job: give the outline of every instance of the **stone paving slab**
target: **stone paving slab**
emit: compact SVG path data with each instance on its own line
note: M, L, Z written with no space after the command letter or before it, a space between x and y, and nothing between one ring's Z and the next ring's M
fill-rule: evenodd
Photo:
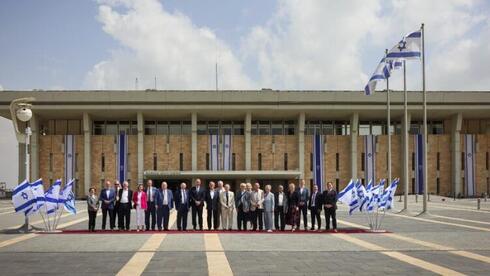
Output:
M205 252L156 252L155 254L143 273L143 275L207 275L207 261Z
M338 274L346 275L350 274L377 275L382 275L405 274L410 270L410 274L421 275L432 275L430 272L393 259L376 252L287 252L278 251L274 252L225 252L235 275L310 275L315 273L323 275Z
M403 253L413 257L419 258L432 263L443 266L448 268L465 274L472 275L487 275L490 271L490 264L466 258L443 251L434 251L430 252L424 251L412 251L408 252L403 252Z
M478 250L486 250L490 249L490 233L484 232L458 233L447 231L442 232L434 232L412 233L403 233L403 235L409 237L438 244L455 248L465 250L469 250L473 249Z
M2 274L7 275L98 275L115 275L120 269L131 257L134 253L123 253L119 252L110 254L104 253L56 253L44 252L42 253L0 253L0 261Z
M205 251L204 240L204 234L186 234L182 235L176 234L168 234L160 246L158 250L159 251Z

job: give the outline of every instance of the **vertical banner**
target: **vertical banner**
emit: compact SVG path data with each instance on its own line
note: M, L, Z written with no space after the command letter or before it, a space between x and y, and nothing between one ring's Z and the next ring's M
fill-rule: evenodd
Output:
M365 135L364 138L365 160L365 180L366 184L370 182L371 181L372 183L376 183L376 177L375 173L376 167L376 136L372 135Z
M209 149L210 153L209 157L210 159L209 161L210 167L209 169L213 171L218 170L219 170L219 135L214 135L214 134L209 136L209 144L210 148Z
M232 170L232 135L223 135L223 162L222 169L226 171Z
M317 185L320 193L321 192L322 192L324 188L324 139L323 135L319 134L314 134L313 137L313 160L314 164L313 169L314 170L313 175L313 184Z
M64 178L65 182L70 181L70 180L75 178L75 164L76 160L75 155L75 136L73 135L65 135L64 140L65 140L64 147L64 165L65 163Z
M121 184L126 180L127 172L127 166L128 144L128 138L126 134L122 133L117 136L117 168L116 172L117 174L117 178L120 182Z
M465 188L466 196L475 196L476 192L475 177L475 163L476 143L476 139L475 135L471 134L464 134L465 156L465 170L464 174Z
M425 167L424 160L424 149L425 145L424 141L423 134L415 134L414 137L415 160L415 187L414 194L422 194L424 191L424 165Z

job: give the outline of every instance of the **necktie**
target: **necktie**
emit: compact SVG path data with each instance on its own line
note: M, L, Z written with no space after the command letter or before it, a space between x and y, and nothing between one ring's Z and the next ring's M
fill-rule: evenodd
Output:
M226 192L226 198L227 206L229 203L229 199L228 192Z

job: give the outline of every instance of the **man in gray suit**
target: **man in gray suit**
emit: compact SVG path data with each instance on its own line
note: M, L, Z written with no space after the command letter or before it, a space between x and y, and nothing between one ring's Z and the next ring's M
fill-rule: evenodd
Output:
M266 185L265 187L264 200L263 202L264 214L265 230L268 232L272 232L273 222L273 217L275 204L275 200L274 195L271 191L271 185Z

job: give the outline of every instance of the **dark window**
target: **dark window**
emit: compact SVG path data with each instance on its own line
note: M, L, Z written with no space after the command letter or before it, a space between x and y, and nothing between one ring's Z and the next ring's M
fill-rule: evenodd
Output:
M412 170L415 170L415 153L412 153Z
M198 121L197 126L197 134L200 135L204 135L208 134L208 131L207 122L203 121Z
M489 170L489 162L490 164L489 156L489 152L486 152L486 170Z
M106 154L102 153L101 160L101 171L104 172L105 172L105 155Z
M182 124L182 130L181 134L184 135L191 135L192 130L192 126L191 121L183 121Z
M335 183L336 181L336 191L339 191L339 180L337 177Z
M258 170L262 170L262 155L260 152L258 155Z
M120 121L119 124L118 133L121 134L130 134L130 122L128 121Z
M330 121L326 121L322 122L322 134L325 135L333 135L334 133L333 123Z
M236 135L244 135L244 127L243 122L233 122L233 134Z
M182 126L180 121L171 121L169 124L169 134L172 135L181 135L182 133Z
M413 177L411 183L412 181L411 185L412 183L412 193L415 194L415 177L414 179Z
M236 169L236 154L234 153L232 153L232 170L235 171Z
M153 153L153 170L156 171L157 169L157 153Z
M225 121L221 122L221 134L226 135L231 135L232 133L232 122L230 121Z
M79 172L78 171L78 160L79 154L77 153L75 153L75 171Z
M209 161L210 157L209 153L206 153L206 170L209 170L210 165Z
M440 178L436 178L436 192L439 196L440 192Z
M365 171L366 170L365 165L365 154L363 151L361 154L361 165L362 171Z
M295 121L285 121L284 124L284 130L286 135L295 135L296 128Z
M440 152L437 152L436 167L437 170L440 170Z
M96 135L105 135L105 122L103 121L94 121L93 126L93 134Z
M145 135L153 135L157 134L156 130L156 126L155 121L145 121L144 126L144 131Z
M156 134L161 135L168 135L169 133L169 126L167 121L158 121L156 127Z
M463 152L461 152L461 169L464 170L465 170L465 153Z
M258 130L258 121L252 121L251 126L251 135L258 135L259 131Z
M219 121L209 121L208 124L208 130L209 134L214 135L218 135L219 133Z
M386 167L388 171L389 165L390 167L389 160L389 154L390 153L386 152Z
M340 166L339 162L340 164L339 160L340 162L339 157L339 153L336 153L336 171L339 171L339 166L340 168L339 164Z
M116 121L107 121L106 124L106 134L109 135L117 135L119 134L118 129L118 122Z
M49 171L53 171L53 154L51 153L49 153Z
M272 135L284 135L283 121L273 121L271 125L271 131Z
M287 172L288 168L288 153L284 153L284 170L286 170Z
M313 153L310 153L310 171L313 171L313 162L314 164L313 159Z
M130 130L130 134L135 135L139 134L138 133L137 125L137 121L131 121Z
M183 171L184 170L183 166L184 168L183 160L184 162L183 153L180 153L179 158L179 163L180 171Z
M259 124L259 135L270 135L271 133L271 126L269 121L260 121Z

